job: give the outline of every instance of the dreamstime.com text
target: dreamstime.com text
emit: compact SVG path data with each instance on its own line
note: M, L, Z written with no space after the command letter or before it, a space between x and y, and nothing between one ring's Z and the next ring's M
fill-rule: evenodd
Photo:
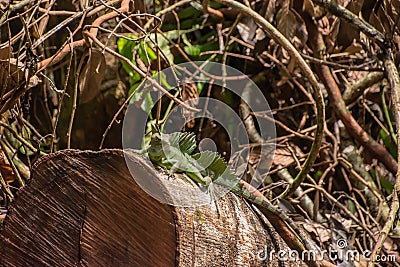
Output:
M299 251L289 249L275 250L273 249L269 251L266 246L262 249L255 253L250 252L250 256L251 256L253 260L262 261L269 261L275 258L281 262L290 261L300 261L298 260L307 261L320 261L324 259L328 259L334 262L341 261L352 262L364 260L367 261L371 261L370 257L373 252L368 250L361 252L357 251L359 250L345 248L343 245L339 246L339 244L343 244L342 240L337 241L338 249L316 250L306 250L301 253L297 252ZM395 255L376 255L374 262L395 262L396 260Z

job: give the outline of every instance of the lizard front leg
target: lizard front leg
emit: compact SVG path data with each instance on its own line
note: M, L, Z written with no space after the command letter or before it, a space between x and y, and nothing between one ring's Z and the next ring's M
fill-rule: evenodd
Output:
M217 199L217 194L216 196L214 184L212 178L209 176L207 176L203 178L205 179L208 193L210 196L211 202L210 204L214 201L218 216L219 218L220 216L220 211Z

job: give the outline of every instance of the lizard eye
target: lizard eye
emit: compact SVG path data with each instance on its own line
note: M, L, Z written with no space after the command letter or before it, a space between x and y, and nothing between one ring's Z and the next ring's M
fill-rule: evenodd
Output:
M155 144L159 143L160 141L160 139L156 137L155 137L151 139L151 142Z

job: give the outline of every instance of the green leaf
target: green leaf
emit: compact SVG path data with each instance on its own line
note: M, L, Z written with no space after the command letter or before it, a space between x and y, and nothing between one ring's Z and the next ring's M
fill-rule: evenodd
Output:
M355 204L352 200L348 200L348 207L351 213L354 214L355 214L356 211Z
M123 38L119 38L117 42L117 45L119 53L123 56L129 59L132 63L136 65L136 63L132 61L133 59L133 52L132 52L136 44L132 41L127 40ZM130 75L134 70L125 62L121 60L121 63L125 71ZM136 38L136 36L132 35L127 36L130 38Z
M190 56L199 56L201 52L201 50L200 46L196 46L198 45L194 46L186 46L184 47L184 51Z
M137 66L136 62L133 59L133 49L135 48L136 44L135 42L121 38L119 38L117 42L118 49L120 54L125 57L131 61L133 65ZM131 86L132 86L142 80L142 77L130 66L124 61L121 60L121 63L125 71L128 73L129 77L129 82ZM129 35L128 37L134 39L138 37L134 35Z
M390 194L392 192L394 187L393 184L384 177L380 177L380 182L383 188L387 190Z
M139 55L141 60L147 65L151 64L150 63L148 60L148 59L152 60L156 60L157 59L157 55L155 53L144 41L140 41L139 46Z
M140 100L141 95L139 94L142 92L137 92L135 93L135 92L137 88L140 84L141 83L137 83L133 85L132 85L128 93L129 96L134 93L136 94L133 96L132 97L130 101L130 104L134 103Z
M132 70L132 72L128 73L129 75L129 83L131 86L135 84L140 82L142 79L142 78L137 72Z
M154 103L152 98L150 92L147 92L145 96L144 100L141 105L141 107L151 118L151 110L154 106Z
M191 18L195 18L200 16L202 15L202 11L197 8L191 6L186 8L185 8L178 12L178 17L180 20L181 21L185 19Z
M388 150L392 156L393 156L396 160L398 156L397 153L397 149L396 145L393 141L390 135L389 135L382 129L380 129L380 135L384 144L384 145Z
M30 156L34 155L36 153L29 149L25 149L25 147L8 129L4 129L4 134L7 140L11 145L13 148L18 149L21 153L25 155ZM22 134L18 135L25 140L27 141L25 142L32 143L29 141L31 134L30 129L26 127L22 127ZM14 129L14 131L18 133L18 130L15 124L11 124L10 126Z
M154 80L158 81L166 90L169 90L174 89L168 82L166 75L166 73L162 71L162 72L153 71L153 76L152 76Z
M316 181L320 181L318 180L322 177L323 173L321 170L319 170L314 174L314 178Z
M175 30L174 30L170 32L166 32L162 34L157 34L157 39L155 33L150 34L149 38L149 42L151 41L150 40L158 44L158 47L161 49L162 53L167 59L171 64L174 63L174 56L170 48L170 44L169 40L173 40L178 38L179 34L179 32ZM149 49L153 51L148 53L154 53L155 59L156 59L156 55L153 50L149 47ZM162 54L159 56L163 58Z
M379 179L381 186L390 193L393 189L394 188L392 183L384 177L382 177L376 172L374 168L372 168L369 172L374 180L378 180Z
M134 103L142 101L140 104L140 108L148 114L150 118L152 118L151 111L151 110L154 105L153 99L152 98L150 92L146 92L144 96L143 97L144 92L142 91L135 92L139 84L140 83L137 83L130 88L129 93L129 94L134 93L130 101L130 104L134 104Z

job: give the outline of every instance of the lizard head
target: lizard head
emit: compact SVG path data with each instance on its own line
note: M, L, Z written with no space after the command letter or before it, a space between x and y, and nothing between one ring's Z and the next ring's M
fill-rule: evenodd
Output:
M150 145L147 151L149 156L153 161L157 161L161 160L164 156L163 146L162 145L161 134L157 132L152 134L150 142Z

